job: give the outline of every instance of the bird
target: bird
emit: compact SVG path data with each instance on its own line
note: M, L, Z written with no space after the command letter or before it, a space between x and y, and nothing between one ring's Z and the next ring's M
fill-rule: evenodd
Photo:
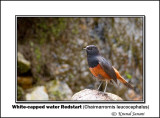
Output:
M98 48L94 45L89 45L84 48L86 50L87 54L87 58L89 69L92 74L95 78L98 78L101 82L101 83L98 88L98 91L100 87L105 80L106 84L104 89L104 93L105 93L107 88L107 84L111 82L111 83L115 82L117 85L117 79L127 87L134 90L134 87L129 84L120 74L117 69L114 68L109 61L108 61L102 56L101 55L99 52Z

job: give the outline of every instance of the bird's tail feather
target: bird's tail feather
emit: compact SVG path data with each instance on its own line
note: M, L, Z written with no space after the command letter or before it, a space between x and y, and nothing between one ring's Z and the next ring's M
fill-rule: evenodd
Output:
M113 67L113 69L114 69L118 80L122 83L129 88L134 90L134 87L133 87L121 76L117 70Z
M122 83L129 88L134 90L134 86L133 88L123 77L119 76L118 80Z

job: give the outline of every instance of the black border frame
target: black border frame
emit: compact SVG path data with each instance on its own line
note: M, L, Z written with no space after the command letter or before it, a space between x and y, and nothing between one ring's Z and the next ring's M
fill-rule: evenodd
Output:
M145 81L146 83L145 76L145 15L15 15L15 103L44 103L42 104L47 103L64 103L62 104L66 103L75 104L79 103L83 104L88 103L93 104L108 103L108 104L112 103L116 104L119 103L123 104L124 103L145 103L146 98L145 93L146 95L145 89L146 91ZM139 17L143 18L143 30L142 28L143 32L142 32L143 34L142 36L143 40L143 45L142 43L143 50L142 48L143 52L143 100L141 101L120 101L122 102L116 101L68 101L70 100L66 101L43 101L37 100L39 101L34 100L30 101L17 101L17 17L67 17L65 18L70 17Z

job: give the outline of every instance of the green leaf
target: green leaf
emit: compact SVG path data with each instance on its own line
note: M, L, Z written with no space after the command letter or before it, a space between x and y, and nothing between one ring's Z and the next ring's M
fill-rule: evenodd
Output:
M125 72L126 77L129 79L133 78L132 77L132 75L128 74L130 73Z

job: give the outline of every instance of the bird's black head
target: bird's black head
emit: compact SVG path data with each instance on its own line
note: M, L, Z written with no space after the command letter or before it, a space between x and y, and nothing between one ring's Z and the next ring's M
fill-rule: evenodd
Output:
M83 48L86 50L87 54L87 56L95 56L99 55L99 51L97 47L93 45L90 45L86 46L86 48Z

